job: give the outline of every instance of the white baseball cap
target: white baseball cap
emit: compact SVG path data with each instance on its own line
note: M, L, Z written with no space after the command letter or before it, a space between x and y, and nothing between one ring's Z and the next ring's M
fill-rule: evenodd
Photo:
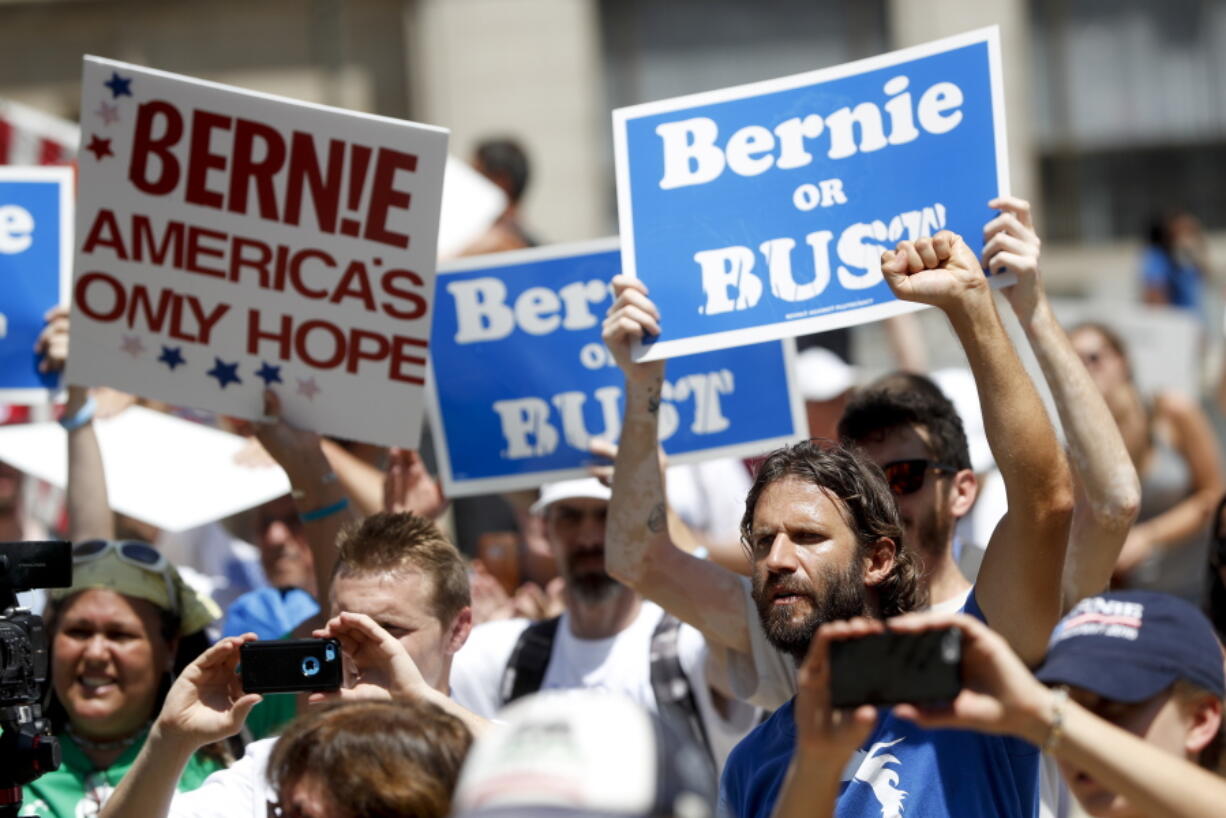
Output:
M558 501L568 499L585 498L609 501L611 497L611 489L599 480L595 478L580 479L556 482L542 486L539 499L529 508L532 514L543 515L549 506Z
M617 818L656 816L679 818L709 818L714 812L715 781L709 760L690 738L623 695L594 690L545 691L516 701L499 713L499 722L475 742L464 764L452 803L456 818Z

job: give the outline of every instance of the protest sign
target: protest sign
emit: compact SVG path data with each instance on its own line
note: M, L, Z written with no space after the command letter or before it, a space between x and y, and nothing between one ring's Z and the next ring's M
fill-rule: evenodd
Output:
M586 476L586 466L602 461L588 453L590 439L617 440L623 413L623 377L601 340L601 324L612 299L609 280L621 270L616 238L594 242L482 256L446 265L439 274L431 349L431 424L445 492L456 496L530 488L555 480ZM802 405L792 381L792 343L788 339L669 361L659 415L661 441L672 462L757 454L806 434Z
M266 386L279 391L285 417L295 425L374 443L418 445L447 132L443 129L289 100L87 56L83 72L82 135L69 383L107 385L138 394L245 418L259 418Z
M34 348L48 310L60 303L66 303L72 256L72 169L67 167L0 167L0 292L4 293L0 301L0 401L15 404L46 403L59 381L58 373L40 373Z
M983 226L993 214L986 202L1009 191L998 31L991 28L811 73L627 108L613 111L623 270L647 283L667 322L662 338L635 351L644 359L663 358L862 323L919 308L894 299L880 272L880 254L899 242L950 229L980 250Z
M110 506L116 511L151 524L165 531L182 531L231 515L288 493L291 488L284 471L276 466L242 466L234 458L248 443L247 438L134 405L115 416L95 421ZM0 459L25 473L62 489L67 485L67 432L56 422L17 425L0 428Z

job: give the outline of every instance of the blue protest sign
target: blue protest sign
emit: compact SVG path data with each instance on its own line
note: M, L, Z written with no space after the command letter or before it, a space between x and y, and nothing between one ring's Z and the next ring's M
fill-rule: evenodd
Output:
M591 438L618 439L623 411L623 377L601 341L601 323L612 299L609 280L621 270L616 239L583 244L511 252L468 259L440 269L430 350L431 424L445 490L452 497L533 487L555 480L586 476L586 467L598 461L587 450ZM672 461L757 454L806 433L802 405L791 379L792 343L778 341L682 358L668 363L660 415L660 438Z
M72 169L67 167L0 167L0 292L4 292L0 304L0 401L17 404L32 404L46 401L59 382L59 374L38 373L34 345L44 326L44 315L52 307L65 302L71 269Z
M986 202L1008 190L998 32L992 28L820 71L613 111L623 271L646 281L665 322L661 339L637 351L645 359L670 357L862 323L919 308L894 299L880 272L880 254L899 242L951 229L980 250L983 226L993 214Z

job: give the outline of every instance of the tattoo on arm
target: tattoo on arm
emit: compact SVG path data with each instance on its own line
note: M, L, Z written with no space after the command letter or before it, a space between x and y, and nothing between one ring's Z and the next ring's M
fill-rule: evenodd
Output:
M666 515L664 503L659 503L650 511L647 521L647 526L652 533L659 533L665 528L666 522Z
M657 381L650 389L648 396L648 402L647 407L650 414L657 414L661 403L662 389L662 381Z

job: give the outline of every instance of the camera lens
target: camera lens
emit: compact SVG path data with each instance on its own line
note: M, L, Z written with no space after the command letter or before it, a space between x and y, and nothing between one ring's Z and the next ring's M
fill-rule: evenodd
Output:
M308 656L303 659L301 667L304 676L312 676L317 675L320 671L321 667L319 659L315 657Z

